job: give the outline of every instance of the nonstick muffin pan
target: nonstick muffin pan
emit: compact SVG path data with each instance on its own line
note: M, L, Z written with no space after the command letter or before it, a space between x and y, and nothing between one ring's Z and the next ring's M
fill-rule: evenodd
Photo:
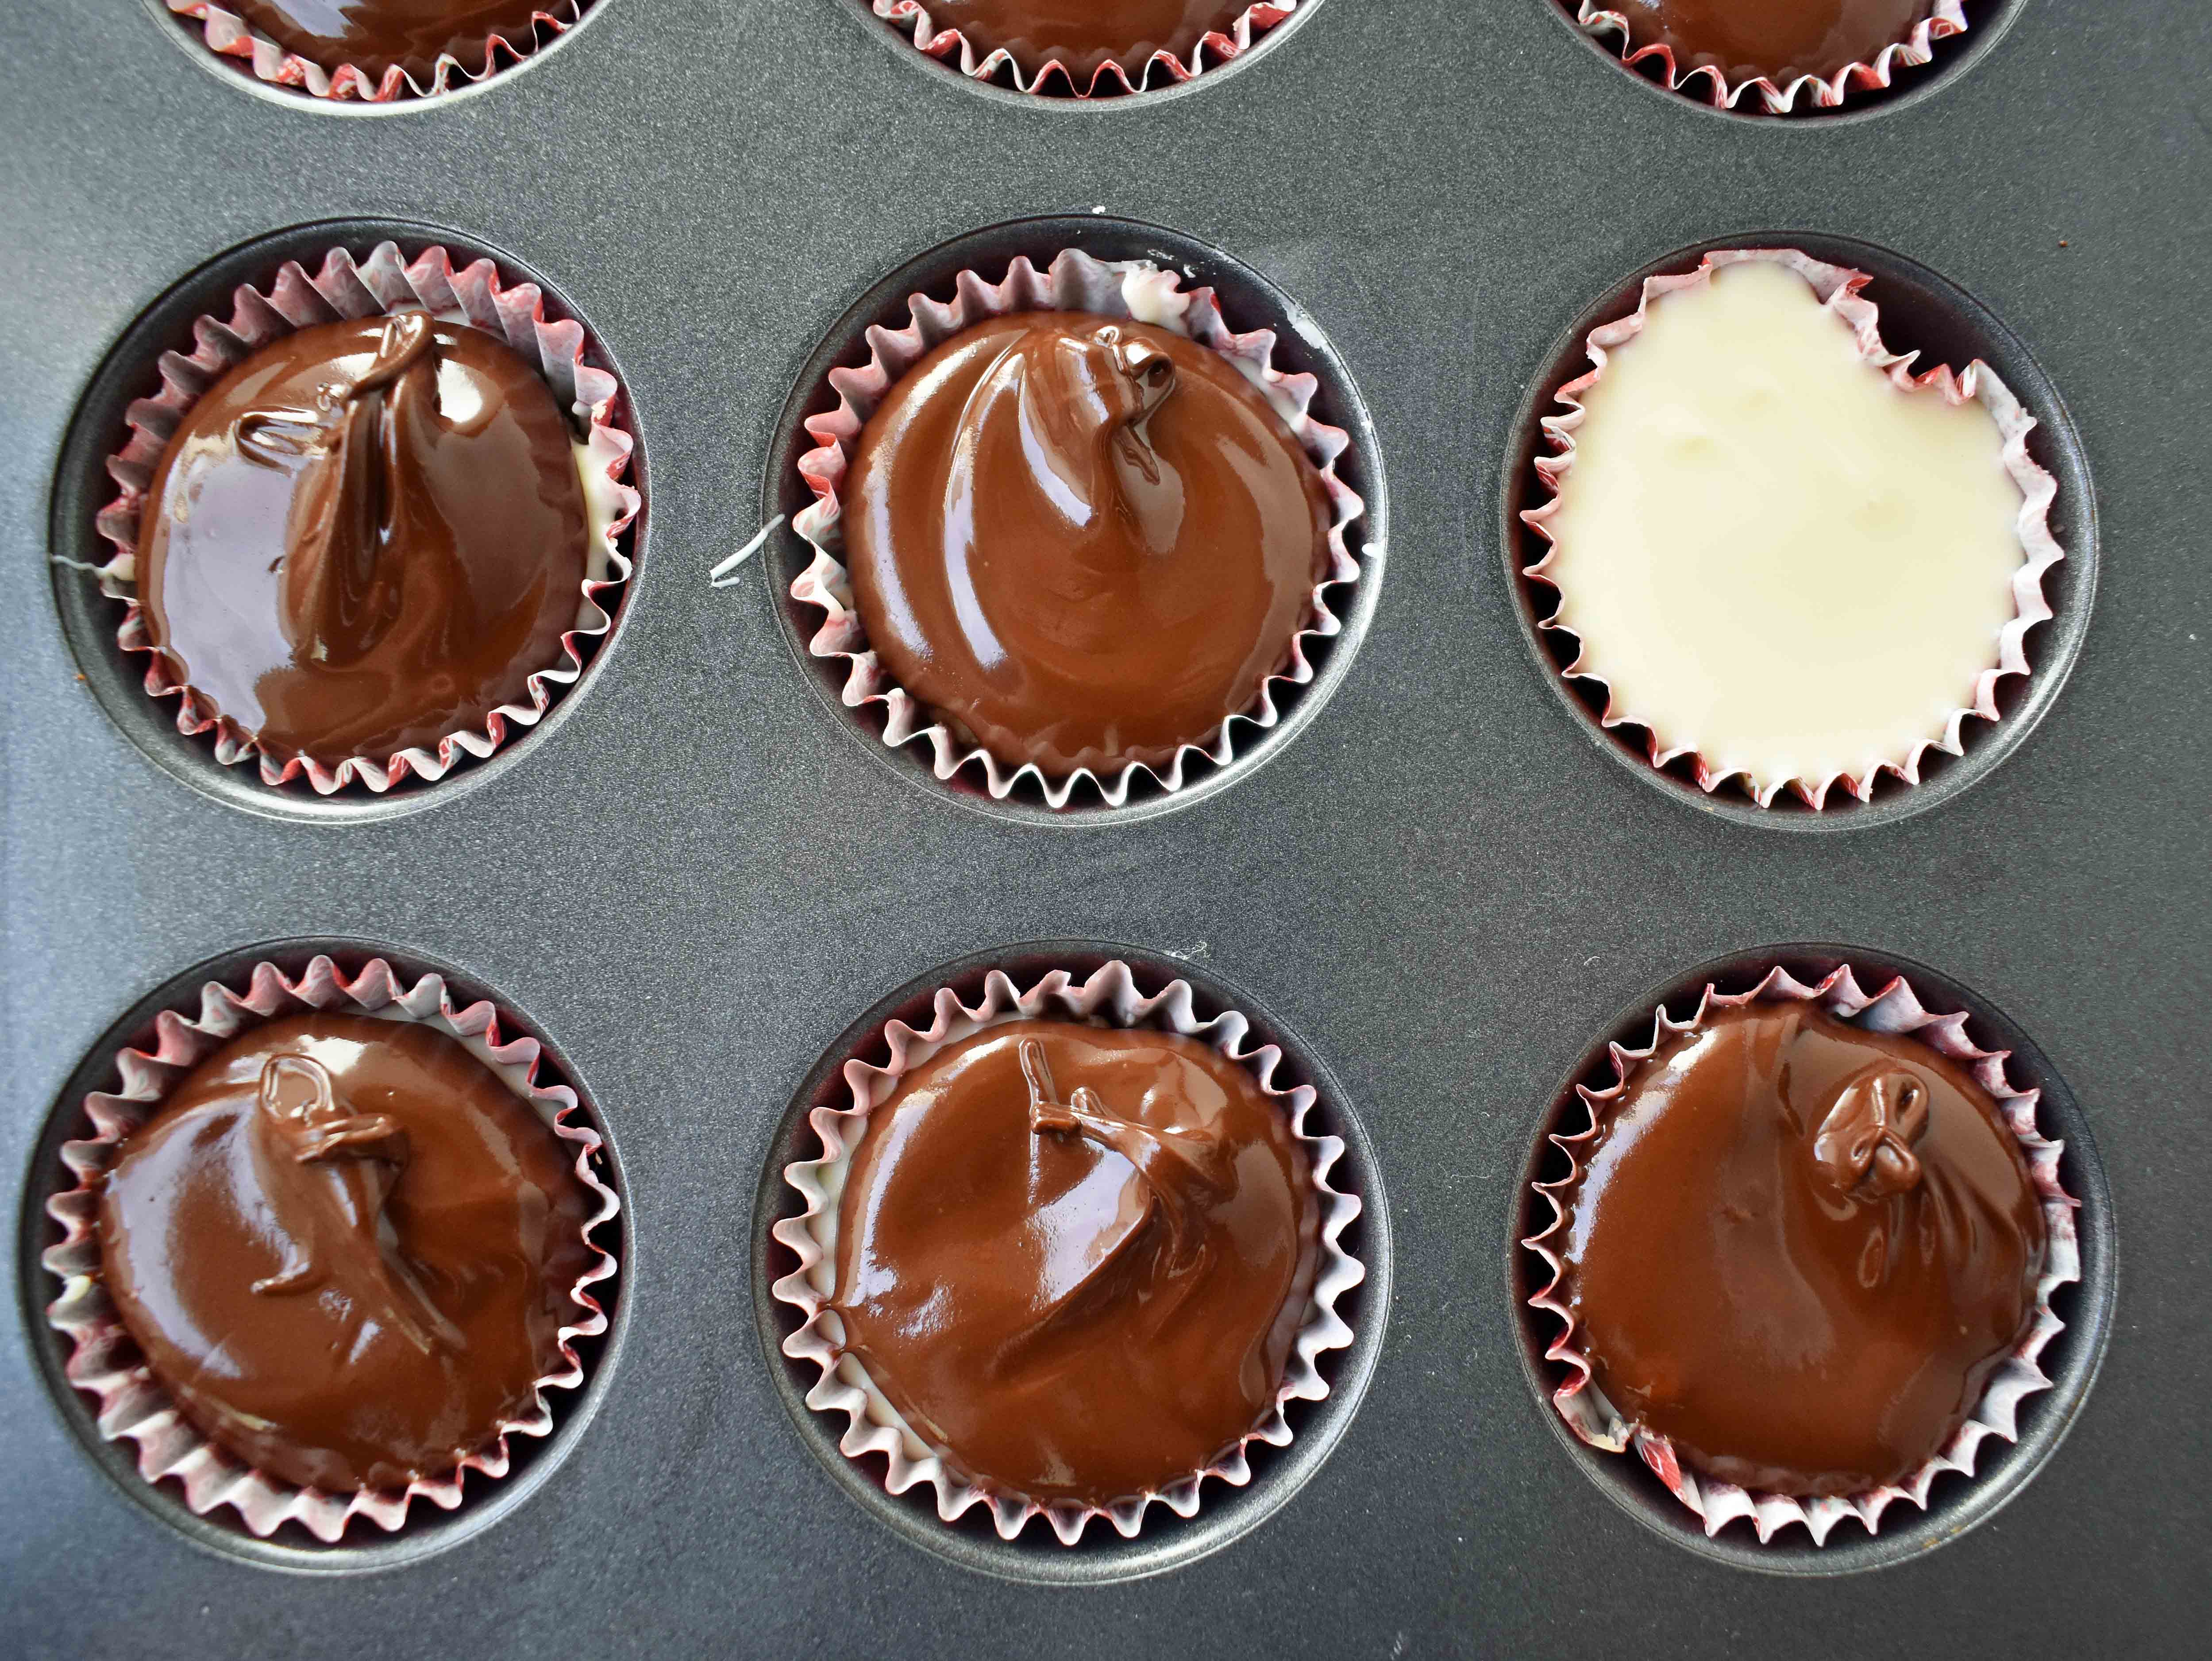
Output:
M1580 40L1555 0L1312 0L1239 61L1172 89L1073 106L968 84L848 0L600 0L556 46L467 92L355 116L252 82L155 9L20 0L0 28L14 275L0 291L0 572L15 635L5 657L6 1157L17 1189L0 1653L43 1655L743 1653L1418 1655L1632 1640L1650 1654L2182 1651L2195 1643L2212 1532L2195 1383L2212 1364L2198 1226L2212 1141L2203 1110L2212 594L2199 423L2212 342L2201 306L2203 20L2173 0L2008 0L1887 94L1796 120L1725 114L1656 88ZM837 1453L765 1292L793 1128L842 1053L920 990L1041 955L1073 964L1117 957L1253 1018L1316 1086L1363 1202L1353 1345L1248 1487L1075 1548L943 1523ZM612 1149L623 1272L585 1384L510 1477L398 1532L257 1540L143 1482L60 1375L44 1251L56 1147L122 1044L240 966L324 951L447 972L544 1038ZM1182 793L1075 813L950 788L880 745L805 656L787 589L805 547L779 527L720 589L707 575L804 494L792 467L827 363L914 287L1038 243L1158 259L1217 286L1232 326L1267 326L1352 438L1367 507L1345 634L1264 740ZM1526 1185L1563 1094L1656 1003L1759 958L1904 967L2038 1076L2080 1213L2084 1271L2013 1445L1921 1512L1761 1547L1740 1524L1708 1541L1640 1467L1583 1451L1549 1409L1527 1313ZM627 391L644 507L616 626L535 731L434 787L303 800L197 757L112 650L113 610L75 569L141 345L293 252L386 239L488 253L580 319ZM1519 522L1539 412L1579 365L1580 336L1647 271L1778 240L1871 271L1892 344L1990 359L2035 414L2066 557L2004 713L1922 783L1816 814L1704 796L1601 733L1532 629Z

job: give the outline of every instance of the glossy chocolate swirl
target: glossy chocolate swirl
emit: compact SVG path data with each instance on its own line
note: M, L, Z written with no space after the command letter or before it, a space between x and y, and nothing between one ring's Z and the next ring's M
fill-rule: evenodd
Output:
M936 30L958 29L981 58L995 50L1005 49L1027 76L1055 60L1066 66L1079 89L1088 90L1095 73L1110 61L1121 64L1132 82L1141 85L1145 67L1156 52L1164 51L1184 64L1207 33L1227 34L1254 0L923 0Z
M1272 1409L1312 1291L1319 1213L1308 1162L1283 1113L1244 1068L1194 1040L1161 1032L1024 1019L993 1027L948 1047L907 1074L869 1116L838 1210L834 1308L844 1324L844 1345L913 1427L973 1481L1028 1499L1109 1505L1201 1471L1259 1424Z
M521 357L489 334L417 312L313 326L270 343L234 368L188 410L155 469L141 520L137 578L149 634L173 671L279 759L302 753L332 765L352 755L379 757L482 726L492 709L528 700L527 677L560 660L562 636L577 623L586 565L588 518L569 425L545 382Z
M1702 66L1719 69L1732 84L1765 76L1780 88L1805 74L1826 79L1854 63L1870 64L1885 47L1907 40L1914 27L1929 14L1934 0L1608 0L1607 7L1626 18L1633 48L1664 44L1672 49L1678 74Z
M1057 777L1085 767L1106 775L1133 761L1158 766L1254 704L1264 678L1283 668L1326 563L1329 507L1318 472L1279 416L1227 358L1184 338L1148 325L1080 313L1030 313L980 323L940 344L902 377L866 423L843 490L844 538L856 605L867 637L891 678L1010 766L1030 763Z
M227 7L283 48L328 70L352 64L378 79L394 64L422 88L433 84L438 58L449 54L471 73L481 73L487 65L489 40L495 33L526 51L533 38L533 14L556 12L558 0L223 0Z
M1565 1288L1600 1390L1629 1420L1670 1439L1686 1463L1745 1488L1800 1495L1856 1494L1904 1478L1943 1447L1978 1402L1990 1377L2029 1329L2046 1244L2045 1219L2023 1154L1990 1097L1962 1066L1912 1038L1857 1029L1804 1003L1765 1003L1725 1013L1662 1046L1609 1109L1568 1202Z
M242 1461L283 1480L335 1493L392 1488L452 1470L507 1420L530 1412L537 1379L564 1371L557 1329L582 1315L571 1291L592 1256L581 1232L593 1208L566 1144L458 1040L429 1027L356 1015L319 1013L285 1018L246 1031L195 1068L126 1143L104 1182L98 1222L105 1283L125 1325L187 1419Z

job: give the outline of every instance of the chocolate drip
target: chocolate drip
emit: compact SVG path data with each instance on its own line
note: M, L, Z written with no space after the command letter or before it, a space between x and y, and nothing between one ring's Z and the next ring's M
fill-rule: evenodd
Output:
M465 1348L465 1336L433 1304L413 1269L401 1255L385 1208L408 1162L409 1140L405 1129L388 1113L357 1114L337 1102L328 1071L307 1056L276 1056L263 1066L258 1086L257 1129L263 1139L260 1166L284 1260L274 1273L251 1282L256 1295L283 1295L335 1285L348 1297L351 1324L383 1318L426 1354L434 1347Z
M490 1069L454 1038L426 1026L356 1015L304 1014L249 1030L200 1063L124 1146L103 1183L98 1224L104 1281L122 1321L185 1415L210 1439L275 1478L335 1492L396 1486L451 1469L507 1420L529 1412L537 1379L563 1371L559 1329L579 1312L570 1293L591 1255L581 1232L592 1208L563 1144Z
M1802 1495L1853 1494L1904 1478L1948 1442L2031 1323L2047 1236L2039 1202L2018 1142L1969 1070L1917 1040L1853 1027L1802 1003L1730 1010L1662 1046L1609 1106L1568 1202L1565 1285L1599 1390L1630 1420L1669 1438L1692 1466L1744 1487Z
M1309 1299L1317 1251L1317 1213L1306 1160L1282 1115L1244 1069L1189 1038L1026 1019L993 1027L945 1049L908 1074L872 1115L847 1175L838 1218L835 1299L846 1346L909 1422L974 1479L1034 1498L1110 1503L1201 1470L1270 1409Z
M1221 355L1152 325L1084 313L1034 313L990 320L943 342L893 387L864 428L845 486L845 539L856 605L869 642L894 679L1012 766L1033 763L1049 774L1166 763L1182 745L1206 742L1227 716L1250 708L1265 678L1283 667L1328 558L1328 502L1318 473L1264 397Z

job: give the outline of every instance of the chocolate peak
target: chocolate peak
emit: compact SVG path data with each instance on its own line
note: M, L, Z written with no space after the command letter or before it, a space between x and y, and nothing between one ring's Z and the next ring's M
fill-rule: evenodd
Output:
M1927 1089L1911 1072L1875 1062L1849 1079L1839 1088L1815 1135L1811 1153L1829 1182L1838 1190L1870 1202L1904 1193L1921 1182L1921 1165L1911 1147L1927 1130L1929 1098Z
M407 1131L389 1114L357 1114L338 1101L328 1071L305 1055L270 1056L261 1069L256 1103L256 1151L283 1258L276 1272L250 1283L255 1295L286 1295L336 1283L349 1299L366 1305L363 1316L382 1317L423 1354L465 1348L464 1335L435 1307L386 1221L386 1208L409 1160Z

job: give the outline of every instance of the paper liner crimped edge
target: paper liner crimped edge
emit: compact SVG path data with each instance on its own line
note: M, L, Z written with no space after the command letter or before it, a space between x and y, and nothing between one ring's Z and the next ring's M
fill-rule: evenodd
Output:
M1089 782L1109 807L1123 806L1140 773L1170 794L1182 789L1191 757L1224 766L1234 758L1239 724L1269 729L1281 719L1273 689L1280 683L1303 686L1315 678L1307 643L1341 633L1344 623L1330 607L1329 590L1362 580L1363 563L1347 545L1347 528L1364 513L1364 502L1336 473L1350 435L1310 413L1319 384L1315 375L1279 371L1272 365L1275 331L1231 332L1211 288L1183 289L1179 274L1142 260L1100 261L1078 249L1065 249L1040 273L1026 255L1015 257L1000 281L990 283L969 268L958 272L949 304L919 292L908 297L909 322L899 330L870 326L866 363L832 368L827 378L838 405L803 423L816 445L796 463L815 500L794 517L792 527L813 550L811 563L790 585L791 598L825 614L806 648L817 658L844 658L848 665L841 697L847 708L881 705L886 717L881 741L894 749L918 740L929 745L933 776L947 782L970 764L979 769L990 797L1003 800L1025 776L1034 782L1052 809L1066 809L1079 784ZM1163 770L1133 762L1103 777L1086 767L1055 779L1031 763L1015 767L956 734L949 724L894 681L867 643L842 560L840 490L865 423L896 381L933 347L962 330L991 318L1030 311L1081 311L1133 319L1178 332L1223 355L1262 393L1317 468L1331 508L1326 569L1310 590L1309 621L1293 636L1285 665L1264 679L1254 705L1225 719L1205 743L1183 745Z
M1552 1208L1552 1222L1520 1244L1544 1261L1552 1278L1527 1304L1559 1321L1561 1329L1545 1348L1546 1360L1568 1368L1570 1376L1552 1394L1553 1405L1579 1439L1611 1453L1633 1449L1680 1501L1699 1518L1708 1537L1739 1517L1750 1520L1762 1545L1790 1524L1802 1524L1820 1546L1844 1517L1856 1517L1872 1535L1888 1506L1902 1499L1925 1511L1935 1479L1946 1471L1972 1477L1980 1445L1990 1436L2015 1443L2019 1404L2053 1383L2039 1363L2042 1350L2063 1327L2049 1302L2056 1287L2081 1280L2075 1200L2063 1189L2058 1167L2064 1144L2044 1138L2035 1123L2040 1088L2015 1089L2004 1071L2010 1052L1982 1050L1966 1035L1967 1012L1931 1013L1901 975L1869 996L1846 963L1811 984L1776 965L1749 991L1729 995L1707 983L1691 1019L1676 1022L1662 1005L1655 1013L1652 1039L1640 1049L1607 1044L1615 1082L1601 1089L1575 1086L1590 1122L1577 1133L1547 1132L1547 1138L1569 1160L1565 1175L1533 1186ZM1994 1099L2025 1158L2047 1228L2046 1250L2028 1329L1989 1381L1979 1402L1944 1447L1901 1482L1849 1495L1798 1497L1747 1489L1696 1472L1680 1460L1670 1441L1627 1421L1597 1390L1588 1355L1577 1347L1577 1317L1563 1294L1567 1271L1553 1241L1567 1226L1568 1198L1583 1175L1583 1154L1647 1061L1664 1044L1701 1026L1716 1013L1760 1002L1814 1002L1833 1016L1873 1031L1908 1036L1963 1065Z
M642 507L642 495L623 479L634 450L621 384L611 372L583 361L588 337L579 320L548 316L544 293L535 283L505 283L494 260L481 257L457 269L447 249L434 243L409 262L388 240L359 262L345 246L331 247L312 277L297 259L284 262L266 289L240 284L227 319L204 314L194 320L192 352L165 351L158 360L159 392L134 400L126 410L127 443L105 464L118 491L95 518L96 529L115 551L96 574L102 593L126 604L116 640L124 651L148 655L144 687L150 697L178 697L177 730L191 737L212 733L216 759L228 767L257 757L262 783L278 788L301 776L323 796L356 782L380 794L413 775L429 783L443 778L465 755L482 760L508 741L513 727L532 727L584 670L579 641L605 636L613 625L611 605L634 569L619 543ZM433 751L418 745L386 757L349 756L333 767L306 755L272 759L240 725L177 676L152 639L136 588L137 543L145 497L168 441L191 405L233 367L261 346L310 326L422 308L489 332L538 368L559 405L586 424L585 491L590 542L575 624L562 635L557 660L527 677L528 702L501 704L488 714L483 728L447 734Z
M975 1506L986 1506L1000 1538L1012 1541L1032 1518L1044 1517L1061 1544L1073 1547L1093 1517L1105 1518L1123 1538L1135 1537L1149 1506L1157 1501L1183 1518L1196 1513L1207 1477L1241 1488L1251 1480L1247 1450L1254 1440L1280 1447L1293 1439L1285 1411L1291 1402L1322 1400L1331 1389L1318 1368L1321 1355L1351 1345L1353 1331L1336 1311L1337 1300L1365 1279L1365 1266L1345 1250L1340 1236L1363 1209L1359 1198L1331 1187L1328 1176L1346 1149L1342 1138L1307 1129L1317 1093L1310 1084L1284 1087L1273 1079L1283 1053L1274 1043L1251 1045L1248 1019L1231 1009L1201 1021L1188 983L1178 977L1149 996L1141 991L1129 966L1117 958L1079 981L1066 970L1054 968L1024 991L1001 970L988 971L978 1004L969 1007L950 987L936 991L926 1029L893 1019L883 1030L890 1056L883 1066L853 1059L842 1068L852 1106L817 1105L807 1116L823 1153L784 1166L782 1175L805 1203L802 1213L777 1220L772 1236L797 1256L799 1268L774 1282L773 1295L803 1313L803 1323L782 1342L785 1355L817 1366L821 1374L804 1399L817 1413L847 1416L839 1451L856 1462L875 1453L885 1457L884 1488L896 1495L921 1482L934 1488L938 1516L949 1524ZM1038 1018L1160 1028L1196 1039L1248 1069L1283 1113L1306 1154L1319 1207L1318 1254L1304 1321L1297 1332L1275 1402L1265 1418L1209 1466L1163 1488L1103 1506L1066 1501L1039 1502L975 1483L960 1475L908 1425L854 1358L841 1355L836 1315L827 1306L834 1288L835 1257L817 1232L817 1219L833 1230L844 1171L872 1110L890 1096L902 1075L946 1046L993 1025Z
M502 1037L497 1009L489 1000L458 1005L436 972L408 983L380 957L350 976L319 954L295 979L269 962L256 963L242 992L215 980L204 984L197 1017L164 1009L156 1018L153 1048L125 1047L115 1058L120 1088L89 1092L82 1104L94 1135L63 1143L60 1157L76 1183L49 1197L45 1208L64 1234L40 1258L64 1288L46 1309L47 1323L70 1342L64 1372L70 1384L97 1399L96 1426L104 1439L132 1441L140 1473L149 1485L177 1479L189 1510L202 1516L229 1506L254 1536L266 1537L291 1520L325 1543L336 1542L356 1516L396 1531L417 1498L449 1511L459 1506L467 1472L495 1481L508 1474L510 1437L550 1435L554 1415L546 1391L580 1388L586 1376L574 1342L605 1334L609 1320L592 1287L617 1273L617 1261L592 1235L621 1212L620 1200L592 1169L603 1138L583 1117L573 1088L537 1080L542 1046L534 1037ZM592 1257L570 1289L574 1317L556 1329L562 1366L535 1380L529 1410L501 1422L484 1445L449 1472L395 1489L333 1493L290 1483L249 1465L204 1436L178 1409L126 1331L101 1281L97 1220L101 1182L125 1141L190 1071L236 1035L283 1015L324 1009L418 1023L447 1032L494 1071L574 1153L574 1175L599 1203L580 1230Z
M378 76L350 62L325 66L294 52L255 30L241 17L210 0L163 0L168 10L179 19L199 24L207 47L218 55L244 60L258 81L301 91L319 100L386 104L405 99L428 99L489 78L510 65L531 58L541 49L540 29L547 33L546 45L575 26L591 0L550 0L533 13L528 32L515 39L489 33L482 66L472 70L448 52L437 58L430 86L421 85L395 63Z
M1917 22L1905 40L1883 47L1870 62L1853 62L1825 76L1803 74L1781 87L1765 75L1732 83L1717 65L1701 65L1680 70L1671 46L1662 41L1635 48L1626 15L1600 0L1578 0L1575 21L1593 40L1609 35L1619 37L1613 46L1623 63L1633 68L1649 62L1660 70L1663 86L1686 97L1697 97L1689 82L1704 78L1704 99L1717 108L1733 109L1746 92L1756 89L1765 112L1778 116L1795 113L1801 95L1813 109L1833 109L1844 104L1850 93L1888 90L1897 68L1924 66L1933 59L1933 42L1966 33L1970 26L1960 0L1936 0L1928 16Z
M1056 56L1030 73L1003 47L980 54L957 27L938 30L923 0L870 0L874 15L898 32L909 34L916 50L956 67L966 79L988 82L1003 68L1009 71L1018 89L1024 94L1040 94L1052 76L1058 74L1079 100L1115 95L1189 81L1213 67L1233 61L1252 47L1255 40L1294 14L1302 0L1261 0L1247 7L1224 31L1208 31L1182 60L1166 50L1156 50L1142 66L1134 82L1117 58L1101 64L1086 85L1079 85L1073 70Z
M1997 721L1996 685L2004 676L2031 673L2024 642L2028 630L2055 615L2042 587L2044 575L2065 557L2048 522L2058 482L2028 454L2027 437L2038 423L1990 365L1977 358L1960 373L1942 364L1915 376L1911 368L1919 352L1890 353L1881 342L1877 307L1859 292L1874 279L1867 273L1821 261L1799 250L1778 247L1731 249L1706 253L1693 271L1646 278L1635 311L1589 330L1583 344L1593 367L1553 394L1567 413L1542 416L1540 426L1555 453L1536 457L1533 466L1552 498L1519 517L1550 546L1520 575L1559 591L1550 572L1558 551L1551 522L1560 508L1560 485L1575 460L1575 435L1586 416L1581 396L1603 376L1611 352L1641 332L1651 304L1670 294L1707 283L1719 269L1750 261L1778 265L1796 273L1850 329L1861 357L1906 393L1933 392L1951 405L1978 400L2000 432L2002 464L2022 497L2014 526L2024 561L2011 580L2015 614L1999 631L1997 661L1976 677L1972 703L1949 711L1941 736L1919 739L1903 757L1884 761L1858 777L1839 770L1815 778L1774 780L1757 788L1744 769L1718 769L1691 741L1665 745L1658 732L1615 696L1605 678L1586 666L1586 649L1559 672L1565 678L1588 679L1607 690L1600 724L1608 729L1625 724L1646 727L1648 758L1656 769L1686 756L1699 788L1709 794L1732 778L1742 778L1744 790L1760 807L1769 807L1784 787L1815 811L1837 785L1865 803L1885 771L1917 786L1922 758L1931 747L1954 756L1964 753L1963 724L1969 716ZM1555 607L1536 627L1573 636Z

